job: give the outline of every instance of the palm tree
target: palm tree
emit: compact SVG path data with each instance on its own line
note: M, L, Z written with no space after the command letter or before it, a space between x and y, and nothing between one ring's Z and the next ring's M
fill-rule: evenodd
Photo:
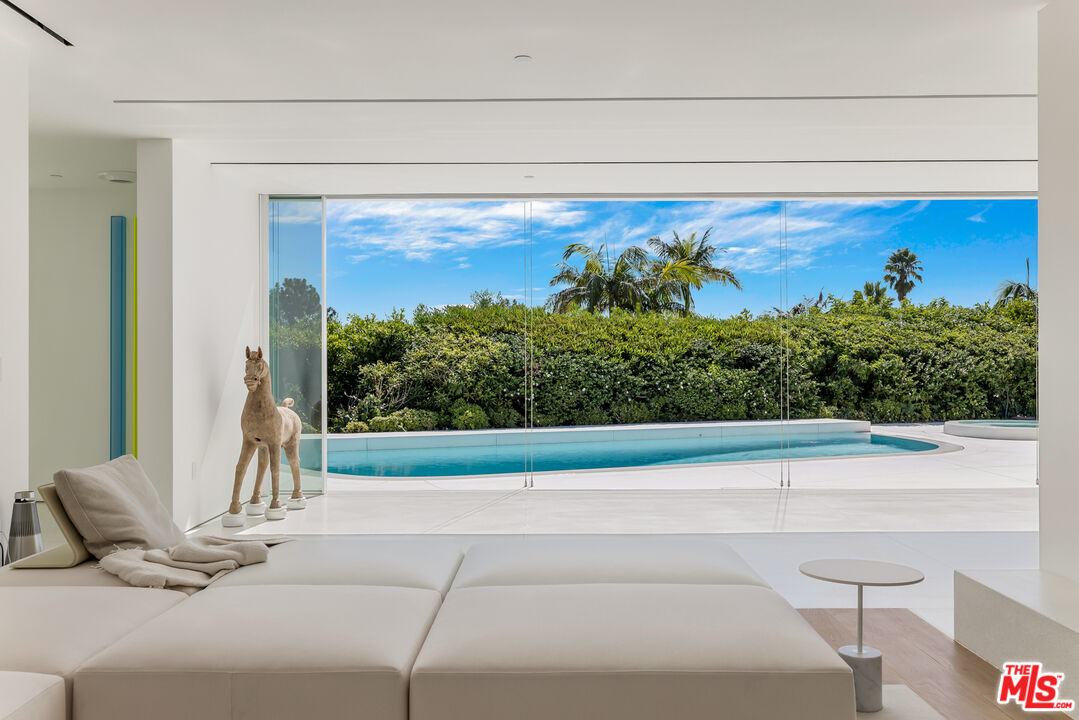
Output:
M996 294L995 307L1001 307L1015 300L1022 299L1037 302L1038 296L1037 290L1030 285L1030 262L1028 257L1026 260L1026 281L1022 282L1007 280L1002 281L998 287Z
M685 289L687 285L697 289L703 285L697 269L684 260L671 260L661 261L650 257L645 264L642 286L646 294L645 301L640 309L646 311L654 311L686 315L691 314L685 304Z
M551 286L570 285L548 298L548 305L556 312L565 312L582 306L590 312L609 312L614 308L637 310L648 304L648 278L641 275L648 260L646 252L638 247L629 247L612 261L606 243L595 249L581 243L573 243L565 247L562 261L557 266L558 273L549 281ZM582 268L571 264L568 260L579 255L584 261Z
M694 303L692 293L706 284L716 282L741 290L741 285L731 268L715 266L714 261L716 254L726 253L727 249L710 244L709 239L713 228L709 227L698 240L696 231L684 238L672 230L672 241L663 241L658 235L647 240L648 246L657 257L659 262L652 268L654 276L656 270L663 267L667 274L660 273L657 277L664 277L675 286L683 315L692 313Z
M901 304L916 283L922 281L921 272L923 268L917 256L907 247L892 253L884 267L885 274L883 279L896 293Z
M870 282L865 282L861 292L866 302L873 304L883 304L888 300L887 295L887 288L879 281Z

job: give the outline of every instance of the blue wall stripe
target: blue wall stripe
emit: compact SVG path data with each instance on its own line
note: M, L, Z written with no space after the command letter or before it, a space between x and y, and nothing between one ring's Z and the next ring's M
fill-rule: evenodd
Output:
M110 260L110 458L119 457L125 453L126 374L126 216L111 216Z

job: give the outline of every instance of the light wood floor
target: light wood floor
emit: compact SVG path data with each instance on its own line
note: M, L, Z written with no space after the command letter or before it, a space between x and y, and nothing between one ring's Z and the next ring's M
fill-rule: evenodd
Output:
M1026 713L1013 703L1005 706L998 705L995 700L1000 675L1000 671L964 648L907 609L866 609L864 619L865 643L883 652L883 680L885 684L905 684L932 706L948 720L981 720L1030 719L1032 714ZM856 609L802 609L801 613L825 640L835 648L856 643ZM1062 713L1036 713L1038 720L1068 720Z

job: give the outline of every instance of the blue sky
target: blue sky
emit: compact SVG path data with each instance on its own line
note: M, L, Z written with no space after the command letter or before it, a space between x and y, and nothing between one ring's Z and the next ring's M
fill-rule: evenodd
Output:
M750 201L532 201L531 269L524 263L530 246L524 232L525 204L519 201L452 202L335 200L327 202L328 303L342 313L385 315L396 307L411 311L419 302L431 306L467 303L471 291L487 288L508 297L542 303L553 290L547 285L566 243L608 244L613 252L644 243L650 236L702 232L712 226L714 243L729 250L717 260L735 271L745 290L711 286L696 293L697 312L725 317L742 311L763 312L779 304L779 268L780 202ZM787 202L790 302L821 291L849 298L867 280L881 280L886 257L897 248L910 247L924 263L924 280L909 296L915 303L941 298L962 306L989 300L1003 278L1023 279L1025 258L1031 259L1032 284L1037 285L1036 200L833 201ZM281 204L279 277L307 276L317 287L319 271L319 203Z

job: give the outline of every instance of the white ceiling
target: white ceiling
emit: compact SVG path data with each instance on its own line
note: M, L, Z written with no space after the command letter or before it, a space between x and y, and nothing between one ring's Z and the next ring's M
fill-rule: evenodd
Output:
M39 176L65 160L83 171L106 160L95 156L82 165L57 143L80 139L160 137L207 139L353 140L357 159L494 161L931 159L1031 160L1036 155L1036 8L1045 3L1031 0L551 0L533 4L498 0L325 0L291 1L15 0L19 5L75 44L66 48L1 5L0 32L27 46L31 60L31 129L35 138L34 171ZM272 101L268 102L125 104L115 100ZM513 62L520 52L534 56L532 63ZM279 102L417 100L421 102Z

